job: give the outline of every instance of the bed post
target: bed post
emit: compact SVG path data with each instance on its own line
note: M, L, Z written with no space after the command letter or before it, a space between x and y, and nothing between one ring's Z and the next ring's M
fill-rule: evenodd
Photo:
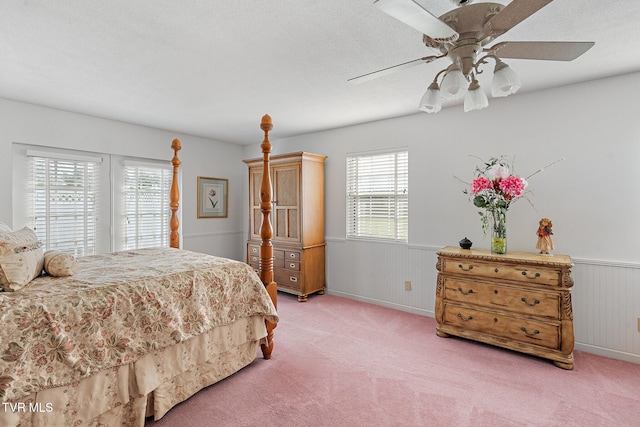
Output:
M170 248L180 248L180 237L178 232L179 226L179 221L177 216L177 212L179 205L179 200L180 196L178 182L178 169L181 163L178 157L178 152L181 148L181 143L179 139L174 139L172 142L171 147L174 151L174 156L171 162L173 166L173 171L172 182L170 192L170 206L171 210L170 229Z
M260 206L262 214L262 222L260 230L261 241L260 250L260 278L275 306L277 307L277 285L274 280L273 263L273 248L271 240L273 234L270 220L270 216L272 209L272 193L269 162L269 155L272 147L268 137L268 133L273 127L272 120L269 115L263 115L260 127L264 132L264 139L261 145L263 156L263 170L260 191ZM267 342L261 346L264 359L270 359L273 348L273 330L277 325L266 320L267 334Z

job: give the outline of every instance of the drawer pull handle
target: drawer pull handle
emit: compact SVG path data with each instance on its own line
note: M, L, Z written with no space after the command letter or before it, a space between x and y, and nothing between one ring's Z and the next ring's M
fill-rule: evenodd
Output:
M458 291L464 295L474 294L472 293L474 293L473 289L469 289L469 290L465 292L462 288L461 289L459 286Z
M296 258L296 254L294 253L290 253L289 257L290 255L290 259L291 257L292 259Z
M298 278L294 276L290 276L290 281L293 282L297 282L298 280Z
M494 273L497 273L499 272L499 269L497 268L496 267L494 271L496 272Z
M291 269L292 267L292 269L296 267L295 263L290 263L289 265Z
M467 268L463 267L462 263L461 265L460 263L458 266L461 270L465 271L469 271L473 269L473 265L471 265Z
M534 305L540 304L540 301L536 299L532 302L534 303L529 303L526 297L522 297L524 298L521 298L521 301L527 305L531 307L536 306Z
M522 275L529 279L535 279L539 277L540 277L540 273L536 273L532 276L529 276L526 271L522 271Z
M473 317L471 316L466 317L466 318L459 313L457 316L458 317L462 320L466 322L472 320Z
M528 332L526 328L525 327L521 327L521 329L527 336L532 338L539 334L541 332L538 330L534 330L533 333Z
M251 249L253 253L257 253L258 251L258 249L257 248L253 248Z

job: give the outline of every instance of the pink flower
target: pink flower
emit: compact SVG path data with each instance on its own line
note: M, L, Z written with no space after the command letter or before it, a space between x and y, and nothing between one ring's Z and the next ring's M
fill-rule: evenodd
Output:
M498 163L492 166L487 172L487 177L491 180L503 179L509 176L509 169L508 167Z
M515 197L520 196L523 191L527 185L526 181L519 177L514 175L510 175L500 180L499 185L499 189L505 194L506 198L511 198Z
M473 180L471 184L471 191L474 195L479 193L483 191L484 190L492 189L492 183L488 179L483 176L480 176Z

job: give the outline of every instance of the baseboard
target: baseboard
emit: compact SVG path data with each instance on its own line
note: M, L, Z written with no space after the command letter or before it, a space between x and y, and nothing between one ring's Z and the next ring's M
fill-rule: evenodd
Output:
M610 349L576 342L574 346L575 350L581 351L609 358L614 359L620 360L637 364L640 364L640 355L633 354Z
M426 310L421 308L409 306L404 304L392 303L386 301L354 295L349 293L337 291L326 290L326 293L331 295L338 296L362 302L385 307L402 311L434 318L436 316L432 310Z

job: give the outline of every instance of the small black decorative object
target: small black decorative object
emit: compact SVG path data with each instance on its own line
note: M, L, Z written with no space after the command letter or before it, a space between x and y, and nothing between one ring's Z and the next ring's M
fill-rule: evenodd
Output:
M470 249L472 245L472 241L470 241L466 236L465 238L459 241L459 244L462 249Z

